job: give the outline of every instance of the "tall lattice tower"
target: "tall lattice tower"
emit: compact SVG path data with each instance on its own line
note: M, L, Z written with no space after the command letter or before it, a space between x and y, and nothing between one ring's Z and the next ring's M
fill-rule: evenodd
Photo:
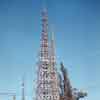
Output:
M56 74L55 71L52 70L54 70L53 65L55 65L54 62L56 61L49 59L54 55L50 56L49 53L48 38L48 22L47 9L43 9L42 14L42 33L41 37L40 50L40 55L38 69L38 74L37 89L36 96L36 100L59 100L59 96L58 92L57 88L58 89L56 85L57 83L55 79L56 79L57 79L55 74L54 73ZM54 76L55 78L54 80L53 76L54 75ZM51 74L52 74L53 74L52 76Z

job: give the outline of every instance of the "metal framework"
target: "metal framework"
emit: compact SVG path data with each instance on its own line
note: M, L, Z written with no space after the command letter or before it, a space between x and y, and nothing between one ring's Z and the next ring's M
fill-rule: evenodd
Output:
M55 97L51 99L53 100L59 100L59 93L60 95L59 90L59 86L58 82L59 84L58 78L58 74L56 68L56 64L57 66L56 62L55 49L55 44L54 33L52 32L51 40L50 45L50 50L49 54L50 60L50 69L51 73L50 71L51 77L51 83L52 89L51 87L52 91L52 96Z
M52 41L50 49L50 53L49 51L48 40L48 22L47 9L43 9L42 14L42 32L40 46L40 54L38 68L38 75L37 88L36 95L37 93L36 100L59 100L59 93L57 85L58 85L57 82L57 76L54 68L55 66L54 52L53 49L54 51L53 45L54 47L53 43L53 40L50 41Z

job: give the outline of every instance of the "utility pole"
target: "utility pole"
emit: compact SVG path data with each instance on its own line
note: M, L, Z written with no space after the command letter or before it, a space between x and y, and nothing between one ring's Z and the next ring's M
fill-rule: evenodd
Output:
M13 95L13 100L16 100L16 95Z
M21 87L22 85L22 100L25 100L25 80L23 75L22 83Z

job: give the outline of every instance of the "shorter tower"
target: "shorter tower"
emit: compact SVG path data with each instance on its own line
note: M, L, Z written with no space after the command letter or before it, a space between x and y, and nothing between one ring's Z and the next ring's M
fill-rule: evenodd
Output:
M50 63L50 71L51 79L50 77L51 82L51 86L52 96L51 100L59 100L59 86L58 75L56 67L57 67L56 64L57 66L56 62L56 58L55 49L55 43L54 34L52 31L51 36L50 49L49 53Z

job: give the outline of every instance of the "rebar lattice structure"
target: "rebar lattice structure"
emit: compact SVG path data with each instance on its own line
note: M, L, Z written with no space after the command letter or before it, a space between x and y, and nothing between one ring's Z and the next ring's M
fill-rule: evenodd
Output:
M48 22L47 9L43 9L42 14L42 32L40 46L40 54L38 66L38 75L37 84L37 88L36 95L37 93L36 100L59 100L59 90L58 92L59 85L57 88L57 77L54 67L55 67L55 63L54 56L55 56L53 52L54 48L52 48L53 44L52 45L53 41L52 40L51 47L50 51L49 53L48 36Z
M49 52L50 64L50 68L51 82L52 96L53 97L52 100L59 100L59 86L58 82L59 84L58 79L58 75L56 67L57 67L56 61L55 48L55 44L54 33L52 32L50 46L50 52L49 50L50 54Z

